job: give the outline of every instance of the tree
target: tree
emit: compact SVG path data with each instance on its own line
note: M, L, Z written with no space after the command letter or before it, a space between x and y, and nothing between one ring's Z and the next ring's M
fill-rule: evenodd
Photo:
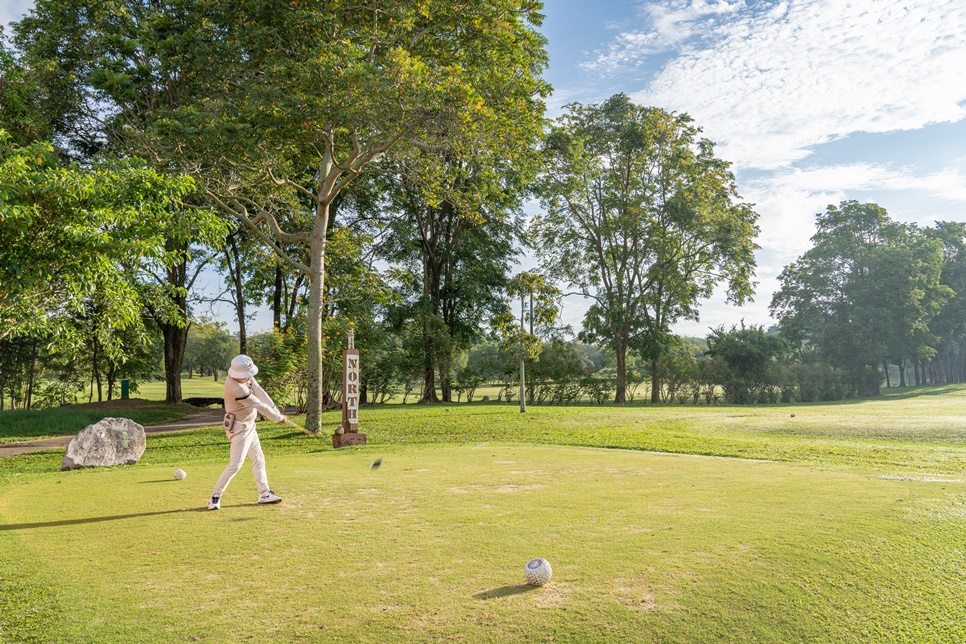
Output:
M928 228L923 233L929 237L938 240L943 244L942 261L941 284L950 289L951 294L936 317L930 322L930 330L939 338L936 347L938 352L939 370L943 377L941 382L961 382L966 380L966 224L959 222L937 222L935 228ZM916 384L920 384L918 377Z
M118 326L140 324L142 298L128 278L130 264L146 259L163 260L167 253L163 240L149 223L166 217L192 186L190 178L163 176L133 159L123 162L105 161L87 169L76 164L62 166L51 144L39 142L22 147L17 145L0 129L0 287L0 339L14 335L61 336L64 342L70 342L69 314L81 311L88 296L97 293L102 315Z
M324 285L324 258L331 206L340 193L384 155L411 156L428 151L421 163L432 165L443 150L457 156L489 150L510 149L534 135L547 87L538 76L546 61L543 37L532 28L542 21L537 0L471 0L467 2L380 0L322 3L311 2L267 3L256 0L216 3L198 0L164 3L116 0L81 9L79 1L39 0L35 16L21 21L21 33L47 35L34 39L48 59L65 59L57 78L65 97L97 97L113 106L110 134L152 154L159 164L191 170L211 204L245 224L289 264L309 276L308 344L309 388L307 428L318 430L321 405L319 376ZM307 228L287 228L286 216L307 206L312 216ZM284 245L305 244L310 250L308 264L286 253Z
M135 275L147 312L161 331L164 342L164 360L167 402L181 402L181 372L190 325L189 296L195 282L207 264L213 260L218 252L216 246L224 240L228 229L227 222L216 217L211 210L189 208L165 219L157 219L151 222L158 234L164 237L165 254L158 261L139 262Z
M507 291L510 298L519 297L521 310L518 328L511 309L495 317L492 324L497 331L503 338L504 349L514 351L518 354L520 369L520 410L525 413L527 398L533 399L533 387L528 397L526 390L525 365L526 359L539 360L543 343L534 330L546 332L552 328L560 311L559 301L561 296L560 290L546 282L543 277L535 273L523 272L511 279Z
M547 273L572 285L594 301L584 319L583 339L613 345L617 363L615 403L626 402L626 356L632 347L652 362L652 401L659 401L661 379L656 360L670 343L670 325L681 319L698 319L698 300L709 297L716 285L725 282L729 300L740 304L751 296L757 216L750 205L739 202L730 165L714 156L712 142L698 138L700 131L687 115L674 115L658 108L636 106L622 93L589 108L576 104L552 126L545 142L541 198L546 214L535 219L541 257Z
M218 371L225 370L236 352L237 345L235 339L228 333L224 323L203 319L191 324L185 351L185 357L190 373L192 369L197 369L200 374L207 372L217 379Z
M903 365L906 359L917 359L932 354L934 339L927 326L951 292L940 284L942 265L942 242L924 237L916 227L893 222L883 208L873 203L861 204L856 201L844 201L838 206L830 205L816 216L816 232L812 239L813 247L782 271L780 276L781 288L773 297L770 309L780 324L784 336L797 346L811 345L822 360L845 371L851 380L849 396L878 394L880 379L879 365L890 359Z
M444 403L452 400L450 386L453 356L479 337L482 323L504 308L503 294L507 286L507 276L515 250L513 243L522 228L519 217L521 187L514 181L494 181L487 173L464 167L467 173L445 188L447 198L435 206L424 190L407 178L386 182L387 203L383 214L390 232L380 251L381 256L408 272L397 280L405 300L399 315L416 319L422 331L423 403L440 402L436 391L438 383ZM466 199L466 191L489 194L486 200L475 199L477 206L470 209Z
M727 368L719 384L723 386L727 402L734 404L753 404L759 402L767 388L777 384L778 360L789 351L787 344L780 335L767 333L763 326L754 325L746 326L743 321L740 326L735 325L726 331L723 325L714 330L707 338L708 349L706 355L722 360Z
M89 163L101 157L149 159L159 173L180 176L184 167L159 158L157 152L137 134L151 118L153 108L163 104L167 110L179 103L179 96L190 95L188 77L177 80L177 71L151 51L156 41L129 39L134 31L143 36L152 29L170 30L173 24L162 25L155 12L177 13L175 7L151 3L127 2L38 1L30 15L14 25L16 45L33 92L31 122L37 131L49 132L61 156ZM183 200L175 208L144 221L145 237L162 238L164 253L130 262L129 276L137 282L143 302L163 334L167 402L181 401L180 369L188 327L188 302L190 287L211 254L199 252L202 246L220 244L226 234L223 222L199 206L197 197ZM119 50L140 63L136 74L129 76L118 70L114 57Z
M37 110L35 103L37 95L37 88L31 77L30 72L7 47L5 34L0 26L0 129L5 130L16 144L23 146L37 141L50 139L49 132L38 123Z

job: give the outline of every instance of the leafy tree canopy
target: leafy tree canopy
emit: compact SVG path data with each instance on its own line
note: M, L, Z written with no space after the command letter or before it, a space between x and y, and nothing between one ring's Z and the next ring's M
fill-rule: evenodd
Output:
M656 359L670 341L670 326L679 319L698 319L698 300L709 297L717 284L725 284L730 300L740 304L752 295L757 215L748 204L740 202L729 164L714 156L713 147L687 115L675 115L658 108L637 106L621 93L596 106L573 105L553 124L545 141L541 196L547 214L535 220L541 256L549 274L576 287L594 301L585 318L583 337L589 341L613 343L617 360L617 402L623 402L624 359L628 349L635 348L650 359Z
M63 166L49 142L18 146L0 129L0 338L17 334L40 334L66 330L59 322L66 313L81 311L83 301L94 293L107 308L102 312L118 324L137 322L141 312L141 299L125 275L127 268L146 258L163 258L166 245L154 222L172 218L172 209L194 184L190 178L161 175L136 159L102 162L90 167Z

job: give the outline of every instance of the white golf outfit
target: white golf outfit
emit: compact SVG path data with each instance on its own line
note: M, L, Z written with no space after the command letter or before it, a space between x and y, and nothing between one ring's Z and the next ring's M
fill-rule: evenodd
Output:
M229 462L216 484L212 493L212 497L221 497L232 478L239 470L246 456L251 460L254 478L260 496L270 490L268 482L264 456L256 429L255 421L258 414L272 421L281 422L285 417L276 407L272 400L253 377L243 384L228 376L224 390L225 412L236 415L231 430L226 428L226 433L231 441Z

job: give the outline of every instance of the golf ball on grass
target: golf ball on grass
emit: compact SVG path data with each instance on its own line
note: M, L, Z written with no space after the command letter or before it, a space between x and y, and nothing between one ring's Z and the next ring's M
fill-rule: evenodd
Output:
M550 580L552 573L552 568L548 561L542 558L533 558L525 565L525 577L528 584L535 586L542 586Z
M174 479L179 480L183 480L186 476L186 472L180 468L177 468L173 473L173 475Z

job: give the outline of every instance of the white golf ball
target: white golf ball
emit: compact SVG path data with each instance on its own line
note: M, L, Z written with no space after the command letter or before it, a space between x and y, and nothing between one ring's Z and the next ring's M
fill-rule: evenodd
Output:
M173 477L177 480L181 480L185 478L186 476L186 472L178 467L173 473Z
M550 563L546 560L542 558L533 558L525 565L525 577L528 584L535 586L541 586L548 582L552 575L552 569Z

